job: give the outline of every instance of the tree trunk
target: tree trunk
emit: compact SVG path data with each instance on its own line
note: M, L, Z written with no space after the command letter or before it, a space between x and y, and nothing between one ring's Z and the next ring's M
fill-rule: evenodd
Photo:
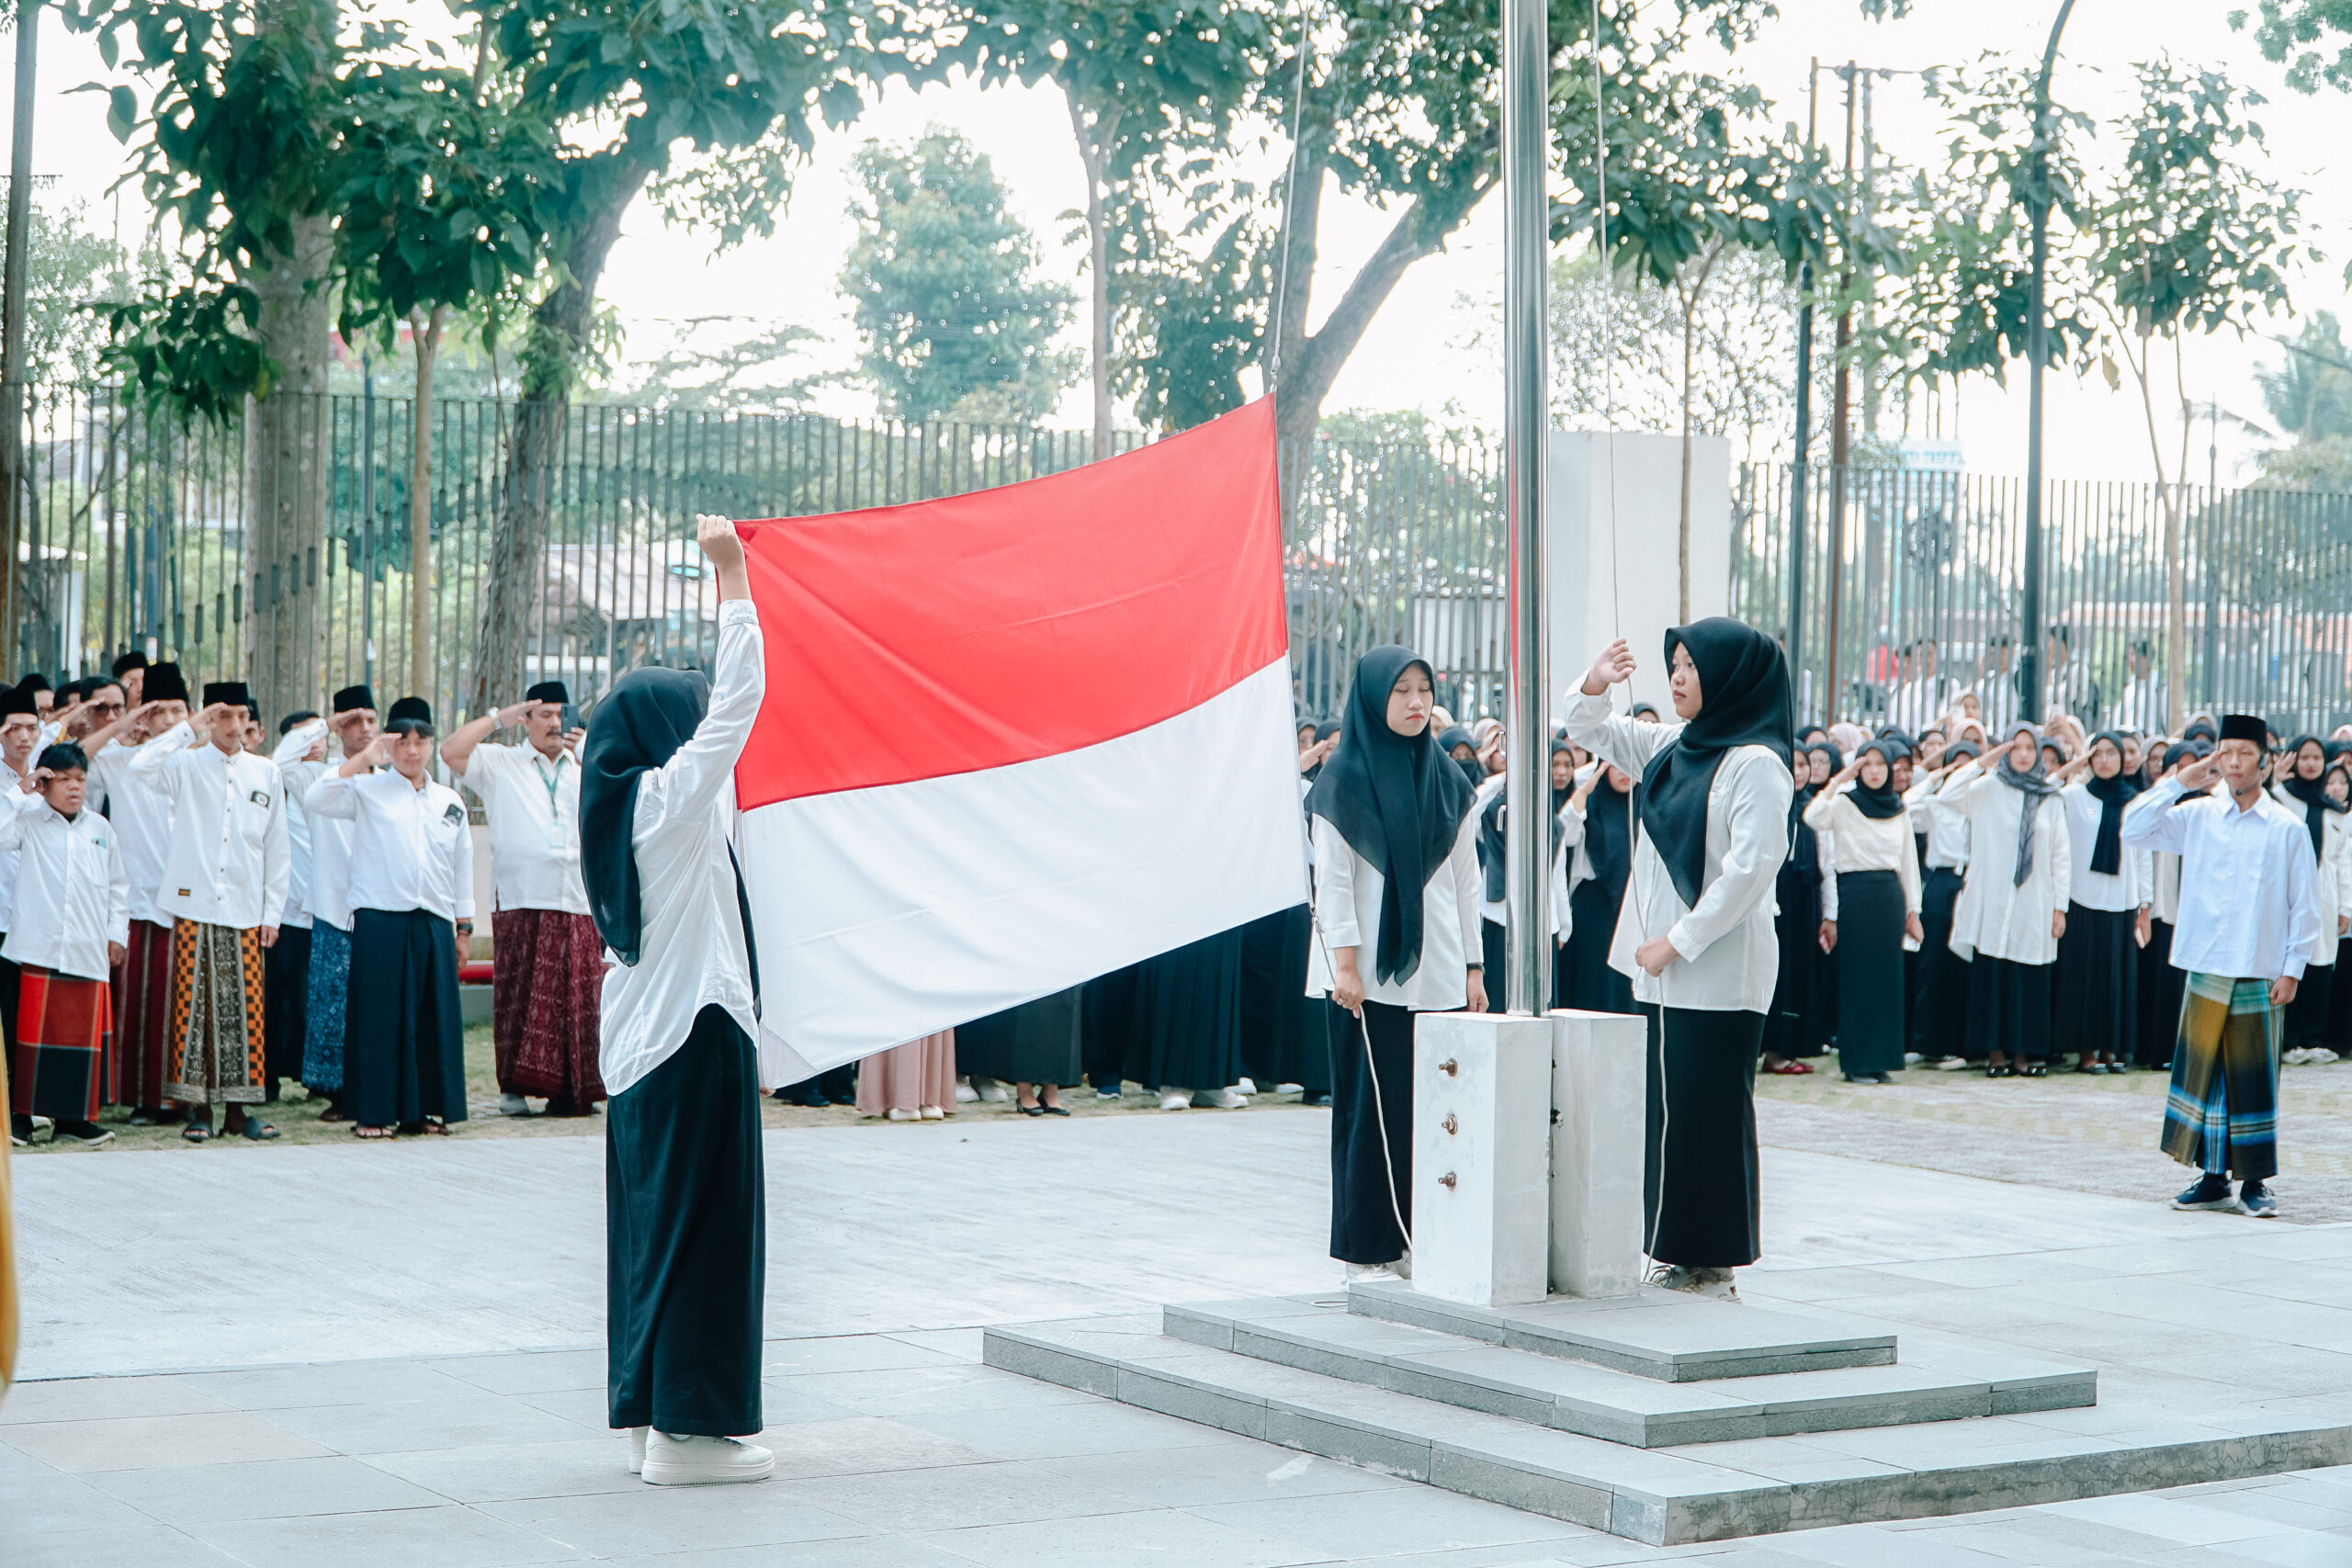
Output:
M412 340L416 360L416 381L413 405L412 458L410 480L411 648L409 691L431 700L435 694L431 641L435 584L431 534L433 373L449 311L447 306L435 306L428 316L421 310L412 315Z
M250 281L261 302L256 335L278 371L266 396L247 403L245 423L246 494L242 587L244 602L243 674L264 716L314 705L319 694L322 629L320 585L331 452L325 397L334 309L322 281L330 260L331 222L318 217L295 222L293 253L277 256Z
M578 367L589 345L597 284L626 209L650 173L640 167L624 175L564 248L562 278L534 310L502 479L502 503L492 527L469 701L475 715L513 701L523 687L530 615L539 590L542 562Z
M1092 458L1097 459L1112 455L1113 407L1109 364L1111 349L1112 303L1103 178L1109 152L1122 112L1114 107L1090 126L1074 86L1063 85L1086 183L1086 210L1091 280L1089 312L1091 334L1090 363L1092 417Z

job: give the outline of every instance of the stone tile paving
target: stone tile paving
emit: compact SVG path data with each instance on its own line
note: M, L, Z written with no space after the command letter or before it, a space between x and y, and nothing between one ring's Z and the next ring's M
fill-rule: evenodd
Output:
M1097 1399L978 1365L976 1331L771 1340L765 1359L778 1477L759 1486L652 1489L626 1473L624 1444L602 1426L602 1353L591 1350L511 1353L23 1384L0 1409L0 1562L11 1568L503 1568L513 1563L602 1562L667 1568L1255 1568L1365 1562L1390 1568L1586 1568L1694 1559L1718 1568L1996 1568L2005 1564L2161 1564L2182 1568L2339 1568L2352 1562L2352 1467L2013 1510L1661 1550Z

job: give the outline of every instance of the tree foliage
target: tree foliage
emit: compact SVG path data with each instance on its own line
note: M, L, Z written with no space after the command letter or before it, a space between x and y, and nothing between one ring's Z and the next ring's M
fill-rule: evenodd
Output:
M2266 61L2287 65L2287 84L2299 92L2314 93L2322 85L2352 91L2352 0L2261 0L2254 17L2242 8L2229 13L2231 28L2241 30L2253 19L2256 39ZM2324 51L2323 43L2333 43L2333 54Z
M1006 193L989 159L960 136L934 126L909 147L866 142L853 161L861 193L850 210L857 230L840 278L864 344L863 367L891 415L912 422L933 422L974 392L994 392L998 406L1027 421L1046 414L1077 369L1069 355L1054 351L1051 341L1069 318L1070 292L1036 276L1039 250L1031 232L1007 210Z

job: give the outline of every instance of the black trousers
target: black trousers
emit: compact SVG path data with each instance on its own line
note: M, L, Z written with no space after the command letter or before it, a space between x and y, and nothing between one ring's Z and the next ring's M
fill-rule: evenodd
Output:
M1646 1253L1657 1262L1694 1267L1746 1267L1760 1257L1760 1195L1752 1085L1765 1022L1761 1012L1664 1009L1648 1003L1647 1122L1645 1170Z
M468 1116L453 927L449 921L424 910L390 911L363 908L353 913L345 1039L345 1105L355 1124L365 1126L413 1125L435 1117L454 1124Z
M1905 982L1903 943L1906 911L1899 875L1891 870L1838 873L1839 919L1838 924L1838 1051L1842 1072L1858 1077L1899 1071L1904 1067Z
M2186 974L2170 964L2174 923L2161 919L2153 919L2150 944L2141 953L2139 1013L2140 1030L2135 1055L2139 1066L2153 1068L2169 1067L2177 1043Z
M1333 1072L1331 1257L1351 1264L1385 1264L1401 1258L1408 1239L1396 1222L1400 1213L1409 1224L1411 1198L1413 1016L1405 1007L1366 1000L1362 1023L1334 1004Z
M615 1428L646 1426L675 1435L747 1436L763 1426L760 1381L764 1276L764 1185L756 1065L752 1042L724 1009L703 1007L680 1049L606 1104L609 1420Z
M2329 1049L2327 1023L2334 996L2335 965L2312 965L2306 968L2294 999L2286 1009L2282 1048Z
M2050 1055L2052 1045L2052 979L2054 964L2030 964L1992 957L1979 951L1970 964L1966 1055L1971 1059L1987 1059L1996 1050L2011 1059L2043 1061Z
M283 924L274 945L265 953L265 1064L266 1099L277 1100L280 1077L300 1079L307 1029L311 929Z

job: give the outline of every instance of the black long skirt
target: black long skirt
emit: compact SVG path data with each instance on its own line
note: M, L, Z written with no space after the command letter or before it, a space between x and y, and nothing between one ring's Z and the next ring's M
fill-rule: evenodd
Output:
M1087 1080L1099 1089L1119 1090L1129 1061L1137 1052L1136 1005L1142 964L1136 963L1085 982L1082 1003L1082 1061Z
M1922 886L1922 941L1912 1002L1914 1048L1931 1057L1965 1056L1969 964L1951 950L1950 940L1954 907L1965 879L1958 870L1938 867L1925 872Z
M2140 1038L2138 967L2143 956L2134 938L2135 912L2102 910L2070 903L2056 960L2055 1042L2061 1049L2080 1052L2085 1066L2101 1053L2127 1061L2136 1053Z
M2148 945L2140 950L2140 1035L2132 1055L2143 1067L2171 1067L2173 1047L2180 1043L2180 998L2188 987L2188 974L2172 966L2172 922L2168 919L2148 921Z
M2335 965L2308 965L2299 986L2295 998L2285 1010L2283 1048L2334 1049L2327 1045L2327 1022L2333 1001Z
M312 929L283 924L275 943L265 953L265 1066L266 1100L276 1100L280 1078L301 1078L310 987L309 968Z
M1268 916L1246 928L1243 959L1242 1035L1244 1069L1261 1089L1270 1090L1277 1084L1295 1082L1309 1092L1328 1093L1330 1086L1325 999L1305 991L1313 932L1310 908L1303 903Z
M1773 998L1767 1015L1763 1049L1769 1055L1787 1058L1820 1055L1829 1032L1823 991L1824 955L1819 947L1820 904L1818 877L1786 866L1777 881L1775 927L1780 954Z
M1899 875L1894 871L1840 872L1838 876L1839 913L1838 925L1838 1048L1841 1071L1854 1077L1894 1072L1903 1068L1905 1045L1905 982L1903 941L1906 911Z
M2043 1062L2050 1054L2052 964L2028 964L1989 956L1979 951L1970 964L1969 1010L1966 1055L1973 1059L1988 1057L1996 1049L2011 1058Z
M1752 1085L1765 1022L1761 1012L1660 1009L1648 1004L1647 1106L1645 1181L1646 1253L1656 1261L1690 1267L1743 1267L1760 1256L1760 1192Z
M1232 1085L1243 1076L1240 1031L1243 927L1237 927L1153 957L1143 964L1136 987L1136 1005L1125 1076L1150 1089L1215 1090Z
M359 1126L415 1125L431 1117L454 1124L469 1115L452 922L422 909L395 912L362 908L353 913L345 1032L345 1107Z
M1083 988L1072 987L958 1026L955 1033L957 1068L976 1077L990 1077L1016 1083L1075 1087L1082 1073Z
M1483 973L1488 998L1487 1012L1499 1014L1506 1010L1506 992L1508 980L1509 943L1508 928L1502 923L1481 917L1481 941Z
M1623 887L1608 887L1597 879L1589 879L1577 886L1570 898L1572 927L1565 955L1566 984L1559 1005L1584 1010L1632 1014L1635 1010L1630 979L1609 967L1608 955L1619 917Z
M1411 1202L1413 1013L1404 1007L1366 1000L1361 1023L1335 1003L1324 1004L1332 1015L1333 1075L1331 1257L1351 1264L1385 1264L1404 1254L1408 1237L1397 1223L1400 1214L1409 1223Z
M646 1426L676 1435L747 1436L763 1427L761 1382L765 1224L757 1069L752 1042L723 1008L704 1006L681 1048L607 1104L608 1409L614 1428Z

